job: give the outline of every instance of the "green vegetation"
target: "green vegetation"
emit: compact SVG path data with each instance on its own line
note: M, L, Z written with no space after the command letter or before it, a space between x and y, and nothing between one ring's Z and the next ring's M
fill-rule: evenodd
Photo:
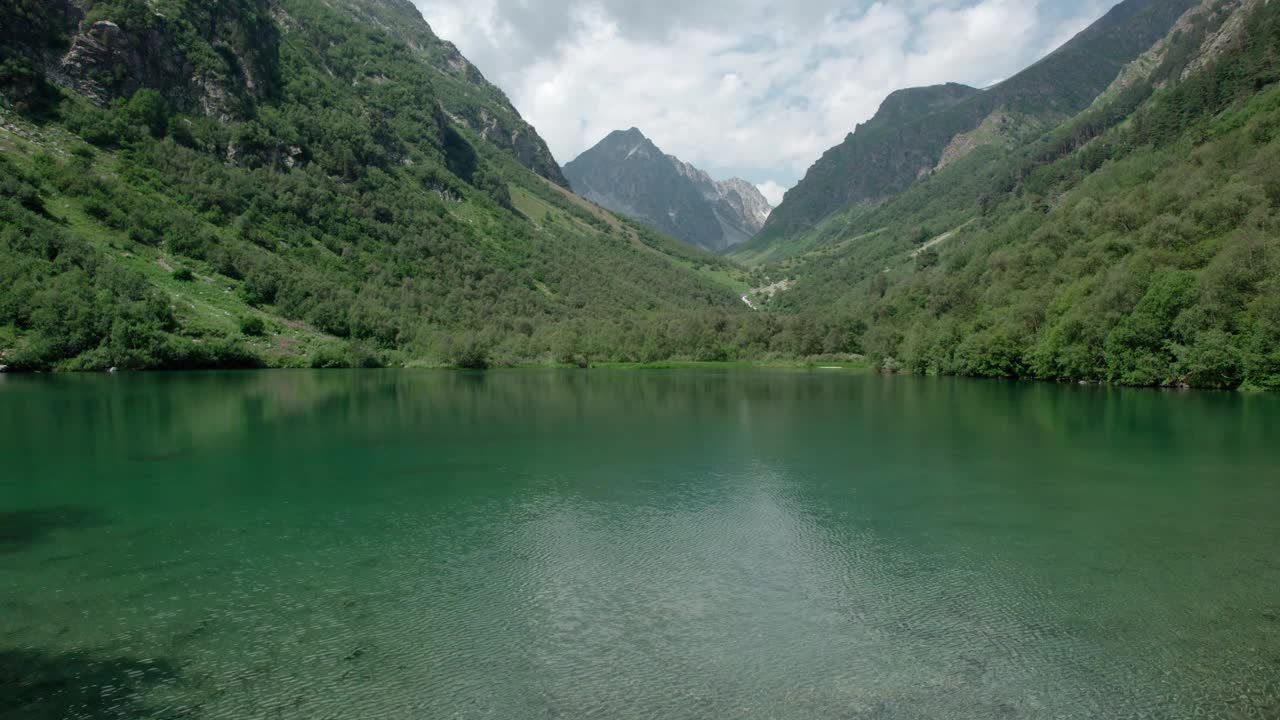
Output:
M265 323L261 317L256 315L250 315L243 318L240 323L240 330L242 334L249 336L261 336L265 334L266 328Z
M350 4L349 10L362 21L376 26L413 51L415 56L428 70L433 91L448 116L490 144L503 150L536 174L566 188L568 184L553 156L534 128L526 123L501 90L487 81L475 66L462 56L454 45L437 37L423 20L417 7L408 0L361 0Z
M7 0L0 8L0 87L6 104L31 116L46 116L56 105L59 98L58 92L46 79L40 68L40 56L63 46L67 38L65 19L45 0Z
M847 356L825 359L819 357L800 360L774 359L776 360L707 362L689 361L669 361L634 363L605 362L592 365L595 369L629 370L713 369L767 369L771 368L786 369L863 370L870 369L870 364L863 359Z
M850 313L868 328L859 341L876 364L904 371L1175 386L1276 388L1280 335L1280 86L1280 7L1261 4L1248 18L1242 39L1185 80L1155 92L1153 80L1180 78L1195 54L1172 51L1152 76L1012 153L981 149L881 206L849 208L797 242L811 249L764 269L770 276L795 278L795 286L772 301L773 311L802 314L830 307ZM1190 46L1198 49L1209 27L1202 25Z
M514 123L519 115L468 65L438 65L454 55L401 0L278 0L239 0L162 2L163 17L132 0L97 3L21 3L6 7L6 36L0 124L0 364L19 370L124 368L458 366L670 367L685 364L872 365L886 370L1152 385L1280 389L1280 6L1260 4L1221 55L1203 64L1199 48L1226 15L1190 24L1143 76L1033 139L979 147L879 204L849 204L784 244L749 247L740 257L772 263L749 270L601 209L568 192L548 169L448 108L461 97ZM157 64L105 81L92 66L72 78L108 95L102 101L51 84L43 71L69 43L79 6L92 18L112 19L145 59L187 57L198 81ZM1114 28L1154 25L1155 5L1132 1L1070 48L1109 46L1125 57L1136 51ZM958 108L980 96L958 86L940 93L908 93L887 104L886 117L903 118L937 107ZM1044 62L1033 69L1037 88L1071 87L1066 100L1047 102L1064 116L1097 80L1094 71L1048 83Z
M439 72L393 33L364 21L365 14L386 11L380 2L340 8L315 0L284 0L289 23L263 31L257 0L209 4L170 3L163 19L127 2L90 4L90 17L111 18L130 36L175 43L183 55L198 55L200 42L212 42L229 71L204 68L245 101L231 117L214 118L181 101L199 94L165 75L163 87L124 92L102 108L66 91L44 116L2 109L0 229L0 363L18 369L164 368L248 365L336 367L405 363L480 366L591 361L723 360L855 351L843 322L753 314L738 298L750 282L738 266L592 206L524 168L506 148L486 141L441 113L432 80ZM248 55L181 28L230 28L268 42ZM275 78L269 88L247 85L249 75Z
M771 216L763 232L745 249L748 253L775 244L786 244L793 238L808 231L845 206L878 202L910 188L923 176L931 173L943 158L945 149L959 134L972 132L996 112L1010 117L1010 133L1024 137L1082 111L1110 85L1122 67L1152 47L1197 0L1128 0L1056 52L1010 79L981 92L958 85L911 89L891 95L878 115L820 158Z

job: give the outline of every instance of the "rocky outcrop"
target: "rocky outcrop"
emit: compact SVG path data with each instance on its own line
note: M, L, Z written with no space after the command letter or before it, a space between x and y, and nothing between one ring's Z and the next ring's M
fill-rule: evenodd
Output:
M999 109L983 120L973 131L956 135L943 151L941 158L932 171L936 172L961 159L980 147L997 143L1014 136L1016 125L1013 116Z
M52 0L42 8L41 24L58 28L65 42L56 53L47 45L32 45L26 55L35 56L50 81L74 91L101 106L119 98L128 98L143 88L157 90L175 110L202 113L225 121L243 116L252 103L272 95L278 85L278 33L268 10L268 0L225 0L204 5L194 18L199 21L178 28L160 13L125 12L119 16L90 3Z
M70 49L51 70L50 75L54 80L70 88L99 105L105 105L115 98L131 96L142 88L162 89L167 100L175 107L188 107L199 104L196 89L190 81L194 74L194 68L177 47L172 37L161 27L146 33L125 31L113 20L99 20L73 36Z
M554 183L567 188L569 184L545 143L532 127L515 116L482 106L469 113L457 114L449 112L449 118L465 126L487 142L509 153L522 165Z
M738 178L734 178L717 183L723 202L733 209L734 213L742 219L743 226L750 230L752 235L761 231L773 208L755 184Z
M754 185L740 179L717 182L705 172L675 157L664 153L636 128L611 134L593 148L565 166L565 172L579 194L606 208L641 221L660 231L713 251L720 252L750 240L762 227L771 209L763 196Z
M19 54L56 84L66 87L102 106L146 88L160 92L172 109L227 121L245 118L259 102L275 95L278 89L280 33L301 31L288 0L211 0L187 5L179 24L156 12L148 12L146 2L121 4L119 11L92 0L40 0L40 11L35 16L0 6L0 62L9 54ZM437 37L410 0L322 0L328 7L351 13L411 48L431 71L440 108L449 119L515 158L521 165L566 188L569 184L544 141L520 115L502 91L490 83L452 44Z
M526 122L501 90L487 81L481 72L463 56L453 44L432 36L424 52L439 75L436 85L443 89L441 104L449 115L486 141L513 156L519 163L545 178L563 187L569 187L569 183L544 141L532 126Z
M737 178L716 182L705 172L671 155L666 155L680 174L694 184L711 207L720 225L723 236L713 249L724 250L746 242L761 230L772 208L756 187L747 181Z
M1182 80L1217 57L1243 34L1246 17L1251 10L1267 0L1202 0L1199 4L1187 10L1171 29L1167 36L1124 68L1109 88L1095 101L1094 105L1102 105L1142 82L1149 82L1158 90L1178 80ZM1194 42L1199 48L1182 56L1180 67L1166 68L1172 54L1177 55L1178 46Z
M1206 12L1222 12L1231 6L1230 14L1223 17L1220 25L1206 36L1199 51L1182 72L1180 79L1185 80L1193 73L1209 64L1220 56L1235 43L1242 41L1246 32L1246 21L1255 8L1270 0L1230 0L1230 2L1218 3L1206 9Z

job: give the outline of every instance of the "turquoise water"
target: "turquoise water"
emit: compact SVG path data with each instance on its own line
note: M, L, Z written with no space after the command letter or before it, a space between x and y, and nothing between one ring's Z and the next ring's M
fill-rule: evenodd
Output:
M814 372L688 371L640 372L286 372L0 378L0 719L19 718L770 718L1280 718L1280 398Z

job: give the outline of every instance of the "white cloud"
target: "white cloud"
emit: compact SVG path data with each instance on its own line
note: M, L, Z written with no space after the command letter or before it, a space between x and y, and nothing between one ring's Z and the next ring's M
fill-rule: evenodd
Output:
M784 185L792 185L823 152L873 115L884 97L898 88L955 81L984 87L1017 71L1100 15L1116 0L739 0L647 0L415 0L439 35L452 41L500 87L547 141L559 161L567 162L614 130L637 126L662 148L720 177L737 175L758 183L773 202Z
M757 185L759 190L774 208L780 205L788 188L772 180L769 180Z

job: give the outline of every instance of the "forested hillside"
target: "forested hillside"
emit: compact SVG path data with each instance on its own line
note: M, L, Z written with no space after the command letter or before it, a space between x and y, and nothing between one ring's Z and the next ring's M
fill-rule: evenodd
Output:
M584 358L587 347L609 359L655 359L706 354L702 328L732 324L751 312L737 297L746 284L744 274L724 261L599 210L531 172L522 148L485 140L465 119L471 112L501 122L510 106L468 66L451 65L474 91L459 105L463 82L446 82L436 61L449 47L425 44L434 37L408 0L265 0L65 1L23 0L4 4L0 157L0 363L11 370L444 362L476 364Z
M488 142L506 151L537 174L567 188L568 183L546 144L533 127L526 122L501 90L486 80L477 68L461 54L455 45L438 37L422 19L418 9L410 3L399 0L362 0L349 6L364 21L384 31L403 43L433 71L430 78L437 97L448 116Z
M774 312L807 313L823 309L853 315L867 330L859 345L883 367L923 372L1162 385L1280 387L1280 72L1280 4L1246 0L1205 1L1089 110L1034 141L1010 150L981 148L881 206L851 207L799 241L811 251L765 269L790 285L773 300Z
M787 244L845 206L871 204L889 199L978 146L1033 137L1088 107L1125 66L1167 34L1177 19L1198 0L1126 0L1061 48L1010 79L981 92L956 84L902 91L889 98L877 118L860 127L819 159L771 216L765 228L747 251L755 255L779 245L785 254Z

